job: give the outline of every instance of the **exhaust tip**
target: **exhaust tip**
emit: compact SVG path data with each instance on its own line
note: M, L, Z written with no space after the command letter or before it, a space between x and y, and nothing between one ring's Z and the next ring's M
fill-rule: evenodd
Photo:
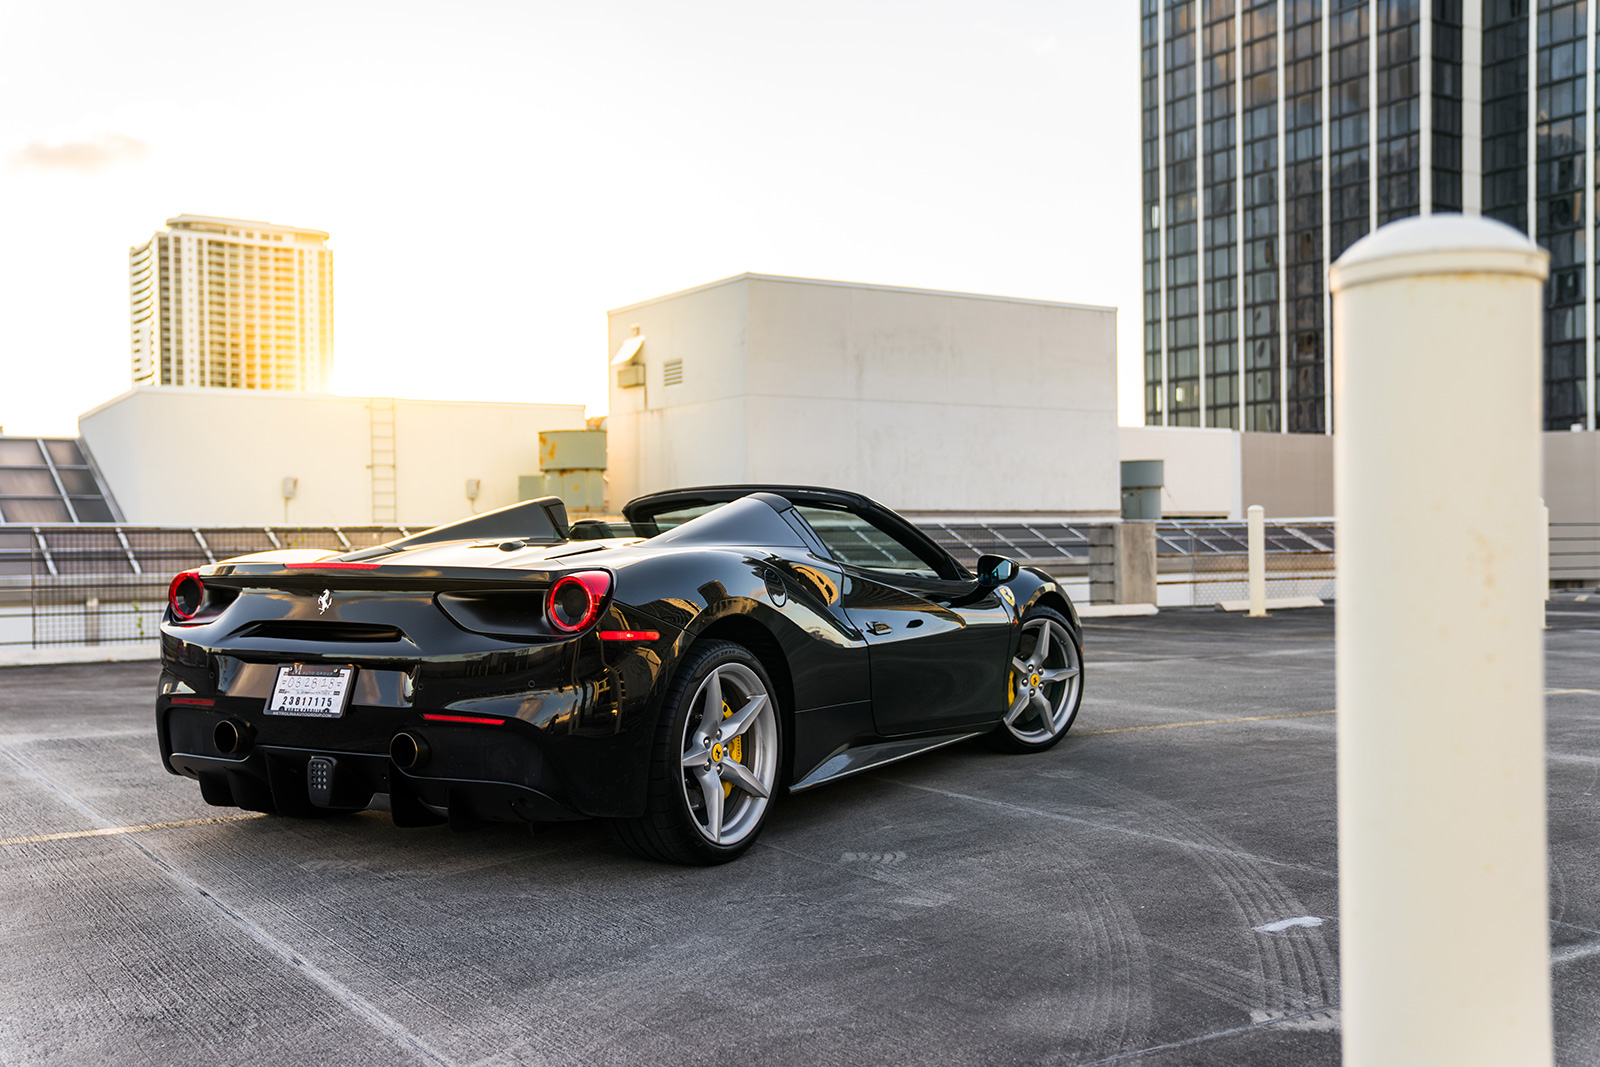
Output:
M249 750L254 733L248 725L233 719L222 719L215 725L213 732L213 742L218 751L226 755L239 755Z
M411 770L419 768L427 763L431 753L427 742L419 735L403 730L393 736L390 746L390 756L393 762L404 770Z

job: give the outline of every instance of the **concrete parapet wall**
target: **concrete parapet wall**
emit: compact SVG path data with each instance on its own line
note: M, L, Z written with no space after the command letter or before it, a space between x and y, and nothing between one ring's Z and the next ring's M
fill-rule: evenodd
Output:
M625 385L612 373L609 416L612 507L640 494L686 485L729 482L822 484L860 491L904 512L1047 511L1109 518L1119 513L1114 309L1046 302L758 275L744 275L610 312L610 352L617 353L637 337L644 338L630 366L643 367L643 385Z
M80 431L130 525L364 525L378 521L425 527L517 502L519 476L540 470L540 430L584 430L583 406L412 400L393 400L392 454L396 515L374 518L374 432L369 398L235 389L137 388L80 416ZM281 492L285 477L299 479L294 496L286 502ZM469 500L463 488L469 478L479 482L479 496Z
M1123 522L1096 526L1090 530L1089 591L1091 603L1133 604L1157 602L1157 575L1156 524L1152 522Z

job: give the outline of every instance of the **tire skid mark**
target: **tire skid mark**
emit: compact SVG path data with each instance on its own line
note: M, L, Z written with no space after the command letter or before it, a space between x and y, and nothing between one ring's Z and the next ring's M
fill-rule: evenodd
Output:
M1240 852L1236 849L1147 831L1111 822L1104 822L1040 808L884 776L877 776L875 780L1040 818L1079 825L1106 832L1115 833L1166 843L1186 850L1237 853L1253 863L1297 870L1331 879L1336 877L1334 872L1321 867ZM1064 775L1047 775L1059 777L1076 777L1075 772Z
M138 853L179 889L195 895L262 947L321 988L341 1005L423 1061L441 1067L453 1067L452 1061L367 1000L309 961L158 855L133 836L123 833L112 838ZM48 778L7 745L0 743L0 754L26 775L100 828L113 828L112 822Z
M1227 894L1249 935L1256 964L1248 1010L1253 1024L1281 1021L1285 1026L1303 1029L1337 1029L1337 962L1319 926L1296 926L1273 932L1258 931L1253 928L1307 913L1303 904L1281 883L1269 866L1242 851L1204 820L1138 790L1101 779L1074 776L1076 786L1107 803L1154 818L1160 828L1211 847L1188 853Z
M1083 1042L1087 1047L1121 1047L1146 1040L1151 1021L1149 966L1143 937L1133 913L1113 880L1096 865L1067 849L1047 830L1036 825L1025 829L1033 837L1044 838L1065 877L1059 882L1052 881L1052 892L1070 892L1075 905L1071 913L1055 917L1071 921L1061 928L1067 948L1060 962L1068 994L1051 1003L1034 1028ZM1040 928L1034 919L993 910L992 902L1015 887L982 856L975 856L958 872L961 884L950 905L976 914L983 922L1015 925L1019 944L1038 944ZM915 892L939 887L930 880L955 874L946 864L932 871L910 863L889 866L850 864L838 865L853 876ZM765 838L757 845L804 861L832 865L832 860Z
M1103 1058L1077 1064L1076 1067L1097 1067L1141 1058L1155 1054L1194 1046L1214 1041L1274 1028L1300 1028L1296 1025L1320 1012L1306 1012L1299 1015L1271 1022L1255 1023L1213 1032L1160 1045L1131 1050Z

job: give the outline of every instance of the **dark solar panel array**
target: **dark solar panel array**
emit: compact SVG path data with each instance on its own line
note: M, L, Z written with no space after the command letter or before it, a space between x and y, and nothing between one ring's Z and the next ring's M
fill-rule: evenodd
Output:
M77 440L68 438L0 437L0 523L111 523L120 519L105 487Z
M1088 563L1090 524L1044 523L1008 523L998 524L949 522L945 523L918 523L922 530L964 564L970 566L983 554L1003 555L1020 563L1072 562Z
M322 528L148 528L113 526L70 526L0 527L0 576L68 577L78 575L112 578L159 577L163 582L180 571L247 554L284 549L352 550L380 544L404 536L409 532L398 527Z
M35 571L51 575L108 575L173 574L180 570L246 554L292 548L344 551L377 545L407 534L399 527L319 528L236 527L191 529L165 528L56 526L0 527L0 576L27 576ZM937 543L969 566L982 554L999 554L1024 563L1088 563L1091 524L1051 522L962 523L947 522L918 524ZM1247 552L1245 523L1186 519L1157 523L1157 551L1161 558L1240 554ZM1335 535L1331 522L1265 524L1267 553L1329 553L1335 549ZM885 566L899 556L865 539L859 547L863 556L883 556Z
M1096 524L1051 522L1003 523L919 522L921 529L964 564L971 565L982 554L999 554L1023 563L1089 563L1090 532ZM1157 553L1161 558L1237 554L1247 553L1246 523L1217 520L1170 520L1157 523ZM1263 531L1267 553L1329 553L1334 551L1334 527L1330 521L1295 523L1267 522Z

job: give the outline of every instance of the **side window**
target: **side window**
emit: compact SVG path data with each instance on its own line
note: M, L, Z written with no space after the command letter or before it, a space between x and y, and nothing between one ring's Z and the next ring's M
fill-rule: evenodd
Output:
M819 538L837 561L862 568L936 579L939 575L910 548L854 513L846 511L797 505L795 509L815 531Z

